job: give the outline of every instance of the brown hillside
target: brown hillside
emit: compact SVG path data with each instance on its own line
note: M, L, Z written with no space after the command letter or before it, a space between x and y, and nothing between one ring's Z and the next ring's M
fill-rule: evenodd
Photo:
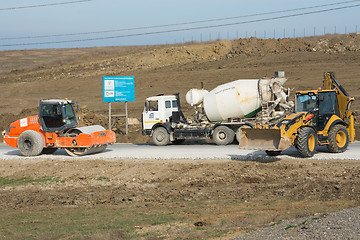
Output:
M186 92L191 88L199 87L202 81L206 89L210 90L220 84L243 78L258 78L266 76L273 76L275 71L285 71L289 80L285 85L295 90L315 89L322 85L323 71L334 71L338 80L353 97L359 99L360 93L359 75L360 55L360 34L349 34L347 35L330 35L314 38L280 39L261 39L251 38L202 43L190 43L182 45L145 46L137 47L115 47L97 48L0 51L0 61L2 68L0 75L1 102L0 109L0 130L6 129L12 121L31 113L35 114L39 99L56 98L68 98L76 101L82 106L88 106L82 110L83 124L98 124L107 125L107 104L102 102L102 76L121 76L128 75L135 76L135 83L136 101L129 103L130 117L140 119L145 97L162 93L169 94L180 92L183 101ZM117 137L122 142L142 142L147 140L140 136L140 124L132 127L130 135ZM122 103L112 104L116 114L123 111ZM355 112L360 112L360 104L356 100L352 107ZM119 123L117 132L121 134L125 129ZM183 102L183 106L189 115L191 109Z

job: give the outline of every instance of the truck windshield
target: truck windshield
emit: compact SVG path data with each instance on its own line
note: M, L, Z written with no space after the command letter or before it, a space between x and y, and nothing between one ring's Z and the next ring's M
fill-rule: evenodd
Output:
M307 94L298 94L296 98L296 112L313 112L317 105L317 99L315 94L311 93Z
M148 101L146 105L146 111L158 111L158 101Z

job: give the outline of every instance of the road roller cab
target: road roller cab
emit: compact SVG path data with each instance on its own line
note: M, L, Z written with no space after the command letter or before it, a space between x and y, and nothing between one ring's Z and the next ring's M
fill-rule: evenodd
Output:
M44 132L63 132L71 128L74 128L78 126L76 115L74 110L72 101L66 99L64 100L52 99L50 100L40 100L39 111L39 120L42 128Z
M97 125L82 127L77 127L78 124L73 105L75 104L70 100L49 99L51 100L41 100L39 107L39 114L34 116L24 118L16 121L11 124L7 133L5 133L4 140L10 147L18 148L21 154L25 156L35 156L41 154L49 154L54 153L57 149L62 148L70 155L75 156L79 156L104 151L108 144L116 143L115 133L110 130L106 130L101 126Z

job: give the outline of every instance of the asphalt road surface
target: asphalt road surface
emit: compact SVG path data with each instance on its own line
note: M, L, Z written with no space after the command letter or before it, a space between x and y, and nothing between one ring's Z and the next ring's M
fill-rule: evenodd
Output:
M150 144L115 144L110 146L103 152L91 155L84 156L80 158L105 159L186 159L221 159L244 160L255 160L263 158L274 158L267 155L264 151L252 150L246 150L238 149L237 145L220 146L213 144L170 145L166 146L157 146ZM348 150L343 153L328 153L326 147L319 147L317 152L312 159L347 159L360 160L360 142L356 142L348 146ZM0 147L0 159L15 159L24 158L17 149L1 144ZM50 155L42 155L30 158L52 158L56 159L71 158L64 150L61 149ZM293 146L283 152L275 158L300 158L300 154Z

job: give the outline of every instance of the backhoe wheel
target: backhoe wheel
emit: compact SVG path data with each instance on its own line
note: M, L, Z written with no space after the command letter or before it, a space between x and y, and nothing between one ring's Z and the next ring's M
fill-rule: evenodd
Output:
M213 134L213 138L216 144L219 145L227 145L233 142L235 134L233 130L226 126L219 126L217 127L216 127Z
M43 148L42 153L43 154L52 154L56 152L57 150L57 148Z
M38 155L42 152L44 144L42 136L37 132L32 130L28 130L22 133L21 133L18 139L17 146L18 144L18 149L23 156L34 156Z
M348 131L345 126L341 125L336 125L329 131L328 136L328 140L329 144L327 146L329 152L336 153L340 153L346 151L347 148L349 143L349 136Z
M267 155L272 156L278 156L281 152L281 151L267 150L265 151Z
M314 129L310 127L305 127L301 129L300 129L297 137L295 141L295 145L302 157L310 158L314 155L316 150L318 139L317 140L317 135Z
M170 136L167 130L163 127L158 127L153 131L152 138L154 143L158 146L164 146L169 144L170 140Z

